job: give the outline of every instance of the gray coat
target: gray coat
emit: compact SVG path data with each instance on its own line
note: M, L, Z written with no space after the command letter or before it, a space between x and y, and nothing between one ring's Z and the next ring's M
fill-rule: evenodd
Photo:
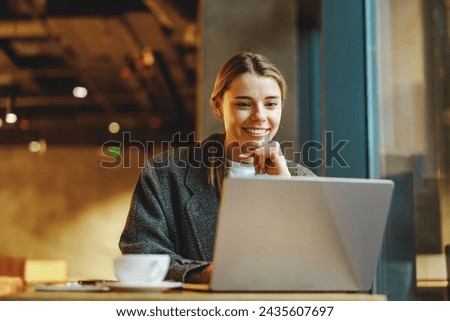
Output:
M167 279L185 281L186 271L200 270L210 262L212 258L219 204L219 197L215 188L208 183L208 166L205 162L205 147L211 142L223 143L224 135L214 134L195 147L171 149L149 160L146 164L135 187L126 224L121 236L119 244L122 253L163 253L171 255L171 262ZM288 165L291 175L300 176L315 176L312 172L297 163L288 161Z

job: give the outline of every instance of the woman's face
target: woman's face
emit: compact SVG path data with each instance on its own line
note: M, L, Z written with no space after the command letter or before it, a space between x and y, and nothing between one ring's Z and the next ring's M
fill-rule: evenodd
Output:
M277 82L273 77L266 77L248 73L245 73L234 79L230 87L223 95L220 112L222 113L226 135L225 144L228 153L230 148L243 145L249 141L263 142L266 135L270 135L270 140L274 137L278 130L281 118L282 108L281 91ZM232 153L232 160L240 161L236 154Z

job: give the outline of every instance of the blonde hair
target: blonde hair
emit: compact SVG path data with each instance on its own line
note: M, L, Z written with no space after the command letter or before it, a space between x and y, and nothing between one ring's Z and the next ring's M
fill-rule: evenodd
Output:
M280 88L282 105L283 107L286 99L287 86L284 78L278 68L263 55L246 51L239 51L222 65L217 75L212 93L210 99L210 104L213 109L220 108L224 94L230 87L234 79L242 74L249 73L264 77L271 77L276 80ZM225 155L215 154L211 155L211 164L217 164L216 159L221 158L219 165L209 167L208 182L215 187L220 196L222 182L227 173L227 168L225 159Z

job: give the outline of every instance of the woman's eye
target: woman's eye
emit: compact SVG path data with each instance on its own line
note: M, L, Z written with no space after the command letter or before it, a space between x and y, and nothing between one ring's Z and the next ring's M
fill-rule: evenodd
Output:
M251 107L251 104L243 102L240 102L236 103L236 106L240 108L246 108Z
M270 102L266 103L266 106L270 108L274 108L278 106L278 103L276 102Z

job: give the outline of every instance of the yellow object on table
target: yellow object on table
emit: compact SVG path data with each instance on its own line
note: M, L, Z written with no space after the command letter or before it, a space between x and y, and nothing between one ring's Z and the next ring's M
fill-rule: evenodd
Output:
M0 297L20 293L25 291L25 288L24 283L22 278L18 277L0 276Z
M41 260L27 259L23 257L18 257L4 256L0 258L0 276L17 277L21 278L24 282L29 284L42 283L49 283L64 282L67 280L68 268L68 263L63 260Z

